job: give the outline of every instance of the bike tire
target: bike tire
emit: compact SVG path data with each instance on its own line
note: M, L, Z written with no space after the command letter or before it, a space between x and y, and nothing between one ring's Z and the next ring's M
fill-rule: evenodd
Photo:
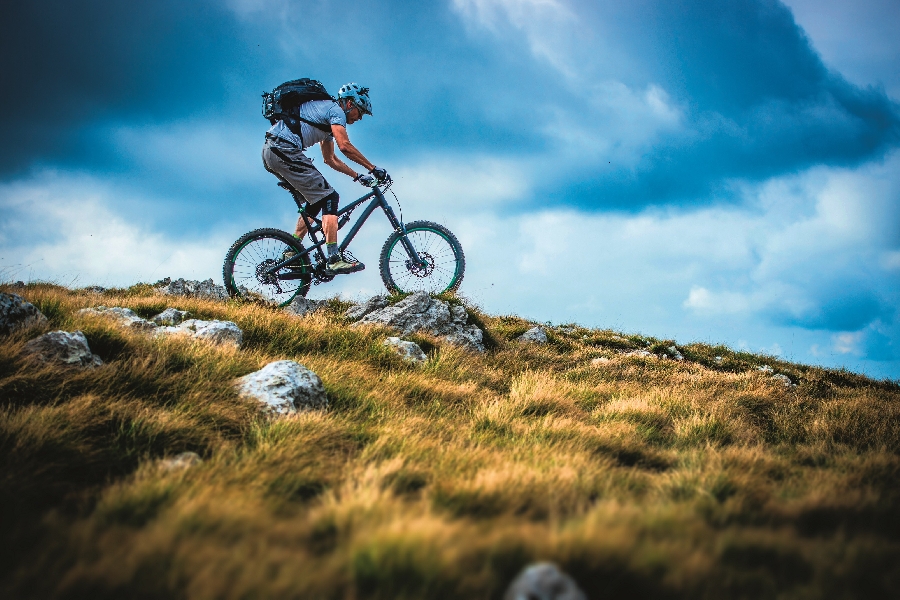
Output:
M394 231L385 242L381 251L379 264L381 277L385 286L390 293L408 293L423 291L435 294L446 292L455 292L461 284L465 270L465 257L461 246L455 235L442 225L428 221L415 221L406 225L407 236L419 254L430 264L430 268L420 269L411 265L403 245L399 243L402 236L400 232Z
M286 232L272 228L262 228L243 234L229 249L223 265L223 279L227 291L232 298L255 299L276 303L280 306L285 306L298 296L305 297L309 290L312 278L307 256L300 263L310 272L299 278L282 279L278 276L283 274L287 277L295 277L297 273L288 273L287 269L280 270L275 278L259 273L267 261L280 261L285 251L302 252L302 245L292 236Z

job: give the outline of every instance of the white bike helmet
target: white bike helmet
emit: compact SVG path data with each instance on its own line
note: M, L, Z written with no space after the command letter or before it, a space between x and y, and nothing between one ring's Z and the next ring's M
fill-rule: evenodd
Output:
M362 87L355 83L348 83L340 88L338 95L338 99L351 99L363 113L372 115L372 106L368 95L369 88Z

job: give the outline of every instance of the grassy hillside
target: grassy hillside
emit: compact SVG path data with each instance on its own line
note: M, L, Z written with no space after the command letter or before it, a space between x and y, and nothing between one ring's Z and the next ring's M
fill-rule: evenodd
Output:
M672 342L576 327L551 329L547 346L520 345L511 340L532 325L518 318L475 314L487 331L491 350L484 355L468 354L427 336L413 336L431 356L426 368L409 367L380 345L388 330L347 326L338 301L319 313L300 319L265 307L160 297L143 285L98 296L46 285L13 289L44 311L52 329L82 330L106 365L86 373L27 365L18 355L24 342L42 331L33 329L0 341L0 596L41 598L497 598L519 570L532 560L555 560L593 598L900 598L900 387L896 384L701 344L679 346L687 361L628 357L616 351L643 348L659 353ZM296 359L322 376L332 406L328 411L272 421L230 389L232 379L283 358ZM237 323L246 335L242 350L229 350L181 339L153 339L95 318L74 316L76 309L99 304L130 307L146 318L170 306ZM192 450L205 458L201 465L180 472L162 469L159 459ZM756 368L765 363L799 384L793 389Z

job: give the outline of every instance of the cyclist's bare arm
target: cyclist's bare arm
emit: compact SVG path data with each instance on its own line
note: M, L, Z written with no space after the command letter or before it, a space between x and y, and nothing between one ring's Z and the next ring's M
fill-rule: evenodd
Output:
M345 127L338 125L332 125L332 132L336 143L342 154L350 160L364 167L367 171L371 171L375 167L350 141ZM324 155L326 149L325 142L322 142L323 158L327 161ZM332 155L334 155L333 146L330 139L328 142ZM356 177L355 173L351 176Z
M352 178L356 177L357 173L337 156L334 151L334 145L332 140L328 139L320 142L324 162L331 168Z

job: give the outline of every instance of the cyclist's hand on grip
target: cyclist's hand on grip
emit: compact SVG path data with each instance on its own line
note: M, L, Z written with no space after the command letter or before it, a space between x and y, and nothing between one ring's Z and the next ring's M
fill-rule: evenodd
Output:
M373 175L365 174L358 174L354 180L367 187L373 187L378 184L377 180Z
M385 169L374 167L370 172L373 177L378 181L378 185L381 185L391 181L390 177Z

